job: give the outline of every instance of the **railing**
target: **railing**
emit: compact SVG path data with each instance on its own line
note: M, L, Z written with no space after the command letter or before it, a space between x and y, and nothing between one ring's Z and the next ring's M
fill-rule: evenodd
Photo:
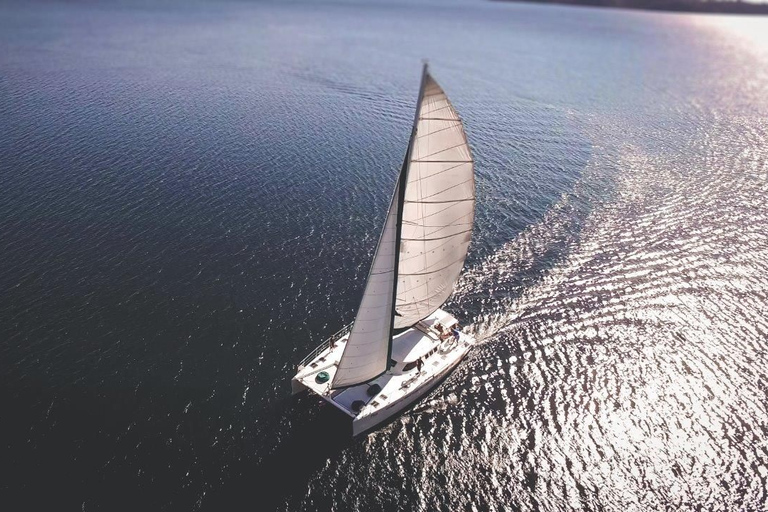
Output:
M300 370L316 358L321 353L332 346L332 344L340 339L350 332L353 324L350 323L331 336L315 349L297 365Z

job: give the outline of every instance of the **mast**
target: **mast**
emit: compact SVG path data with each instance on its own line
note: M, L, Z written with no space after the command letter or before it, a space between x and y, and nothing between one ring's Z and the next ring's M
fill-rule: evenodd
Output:
M395 325L397 294L397 287L402 233L403 209L405 199L409 165L418 124L428 71L428 62L424 60L419 90L411 133L402 168L399 176L398 183L396 234L396 239L395 243L396 253L394 267L395 284L393 290L390 330L388 349L387 369L389 368L391 360Z

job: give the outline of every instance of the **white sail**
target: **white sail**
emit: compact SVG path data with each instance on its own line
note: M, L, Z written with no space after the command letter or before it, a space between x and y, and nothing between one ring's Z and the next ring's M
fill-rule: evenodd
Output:
M461 270L468 251L474 216L474 186L473 161L461 120L442 89L431 76L427 74L409 161L402 217L401 240L397 281L397 296L394 328L409 327L437 310L450 295Z
M449 296L459 275L468 251L474 217L474 189L473 162L461 121L442 89L427 72L425 67L412 136L404 165L393 196L355 321L332 383L332 388L341 388L369 381L388 369L392 328L408 327L436 311ZM405 193L400 197L400 188L405 179Z
M388 366L395 279L396 246L399 187L399 183L395 189L383 231L380 237L361 302L348 340L332 383L332 388L346 387L370 380L387 370Z

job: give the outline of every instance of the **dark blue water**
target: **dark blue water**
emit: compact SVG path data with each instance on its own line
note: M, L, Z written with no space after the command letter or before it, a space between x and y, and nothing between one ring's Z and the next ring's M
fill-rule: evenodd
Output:
M5 3L0 6L0 502L3 509L120 510L768 510L768 100L768 19L647 13L460 0L449 2L245 2L134 4ZM310 398L291 400L289 381L295 364L324 338L352 320L410 129L423 56L462 114L476 160L478 209L471 253L449 308L482 342L448 380L409 412L365 438L352 440L335 434L333 419Z

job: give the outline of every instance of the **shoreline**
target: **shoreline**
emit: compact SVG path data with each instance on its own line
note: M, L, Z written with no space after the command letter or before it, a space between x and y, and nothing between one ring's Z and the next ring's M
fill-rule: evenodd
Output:
M740 1L690 0L491 0L497 2L505 2L576 6L577 7L593 7L617 9L626 9L662 12L695 13L751 15L768 15L768 3L758 4Z

